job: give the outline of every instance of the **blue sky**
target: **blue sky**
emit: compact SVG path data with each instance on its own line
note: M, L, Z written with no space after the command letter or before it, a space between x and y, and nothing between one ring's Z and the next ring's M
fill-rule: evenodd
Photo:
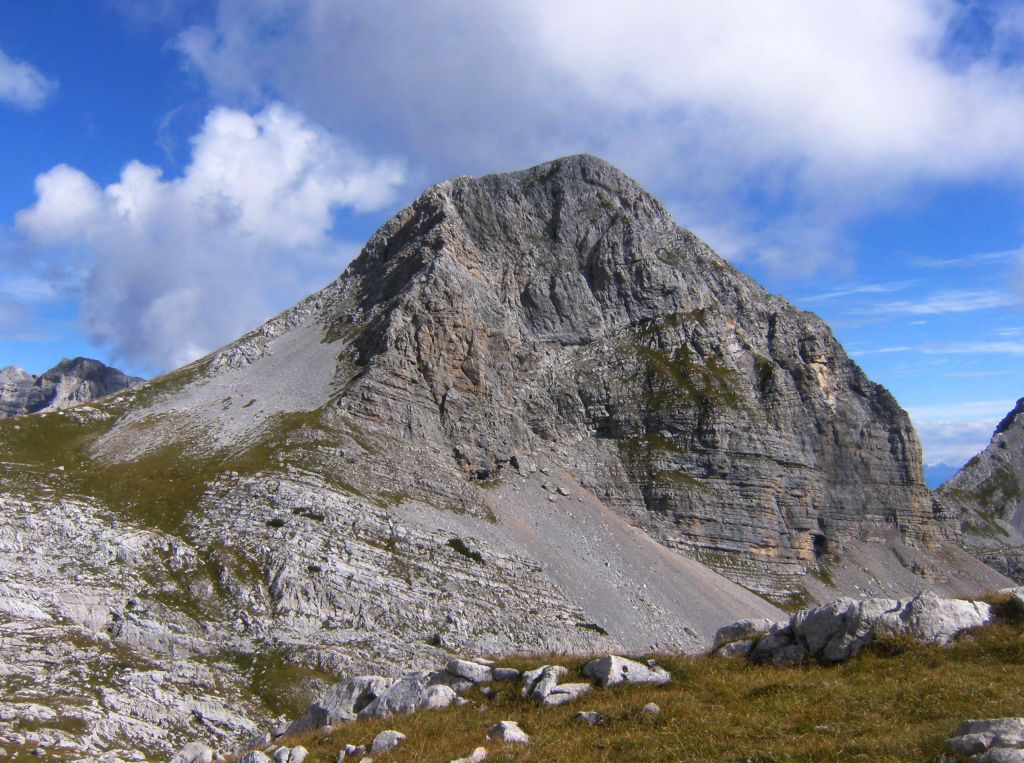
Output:
M826 318L851 355L912 413L930 462L960 463L986 443L994 425L1024 392L1024 7L1019 3L945 0L652 2L495 0L491 3L327 0L80 0L0 1L0 138L5 166L0 188L0 366L15 364L39 373L63 356L92 355L144 376L161 372L223 344L335 277L377 226L429 184L452 176L515 169L579 150L603 156L633 175L667 204L678 220L771 290Z

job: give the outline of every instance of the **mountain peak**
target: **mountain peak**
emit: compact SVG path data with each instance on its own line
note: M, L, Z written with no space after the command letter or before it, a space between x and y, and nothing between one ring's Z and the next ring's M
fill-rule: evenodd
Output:
M450 497L468 481L498 479L542 450L565 454L579 478L666 543L711 560L757 591L801 585L806 567L839 543L880 535L895 543L924 544L953 539L957 528L933 503L922 481L921 448L908 417L885 389L867 379L819 318L771 295L674 222L663 206L627 175L597 157L578 154L517 172L454 179L431 187L377 231L347 271L328 288L221 352L209 364L223 380L204 379L201 389L129 419L147 422L147 437L205 429L209 446L253 438L277 416L326 406L338 427L376 431L392 443L373 474L386 473L394 492L413 495L426 483ZM102 453L137 452L139 437L127 426L104 439ZM230 401L243 399L264 401L244 409ZM407 475L392 463L420 464Z
M999 422L994 431L994 436L1007 431L1010 427L1015 425L1024 426L1024 397L1018 399L1014 408Z

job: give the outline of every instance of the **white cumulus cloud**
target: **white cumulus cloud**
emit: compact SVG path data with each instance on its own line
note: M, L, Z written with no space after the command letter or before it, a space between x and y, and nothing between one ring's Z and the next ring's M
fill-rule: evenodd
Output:
M924 462L929 465L942 463L959 467L987 446L1000 417L976 420L956 421L929 421L915 422L924 453Z
M12 59L0 49L0 99L26 110L35 110L41 107L57 87L56 82L49 79L33 66L25 62Z
M60 164L36 178L37 202L16 215L16 230L44 256L70 261L80 268L81 319L92 340L110 347L115 356L154 370L164 370L190 361L251 328L271 312L286 307L341 271L353 248L330 238L335 212L343 207L362 212L388 205L405 176L402 165L393 161L374 161L339 138L307 121L302 115L281 105L272 105L255 114L224 108L213 110L192 142L192 160L179 178L164 178L159 168L133 161L124 166L118 182L102 187L76 168Z
M353 0L219 0L214 22L183 31L177 45L219 97L245 102L270 91L324 123L421 161L432 180L456 174L511 169L573 151L597 152L633 173L693 221L716 244L781 271L800 272L834 266L846 222L898 200L921 183L1024 177L1024 72L1015 54L1022 38L1012 4L994 4L979 16L974 5L953 0L779 0L768 4L739 0L636 0L522 0L361 3ZM983 17L991 24L991 38L961 35L956 30Z

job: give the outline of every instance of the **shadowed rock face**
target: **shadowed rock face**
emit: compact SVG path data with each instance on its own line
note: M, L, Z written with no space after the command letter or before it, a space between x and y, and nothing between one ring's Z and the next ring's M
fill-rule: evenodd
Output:
M77 403L86 402L111 394L141 383L142 379L129 376L96 360L79 357L72 360L65 359L49 370L38 376L31 375L16 367L0 368L0 417L8 417L63 408Z
M1018 581L1024 581L1024 398L1021 398L995 429L989 445L971 460L940 488L942 496L959 510L965 538L968 546L980 559Z
M929 493L922 484L921 449L906 413L849 358L820 319L768 293L675 223L661 204L625 175L594 157L576 156L513 174L456 179L432 188L382 228L348 272L349 304L326 315L335 334L353 336L354 362L362 371L343 396L348 410L448 451L469 477L490 478L546 442L569 448L585 483L611 504L641 519L664 543L691 551L759 588L767 570L796 571L830 549L840 537L890 536L919 545L953 537L952 523L935 514Z

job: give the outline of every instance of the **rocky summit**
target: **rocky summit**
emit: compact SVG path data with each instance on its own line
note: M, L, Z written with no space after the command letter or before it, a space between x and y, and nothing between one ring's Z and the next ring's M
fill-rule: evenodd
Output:
M1024 458L1024 398L1021 398L997 426L987 447L972 459L940 488L940 492L960 513L964 538L968 548L986 563L1018 581L1024 581Z
M96 360L82 357L65 359L39 376L34 376L15 366L0 369L0 417L8 417L54 410L89 401L123 390L141 383L144 379L129 376Z
M740 618L784 619L782 612L755 592L790 607L843 594L900 597L928 588L947 595L969 595L1010 585L1008 580L962 550L959 512L923 486L920 446L906 413L850 360L821 320L768 293L675 223L662 205L624 174L597 158L576 155L517 173L451 180L433 187L382 227L338 280L229 346L180 370L91 404L0 422L0 619L6 638L0 661L0 731L32 727L39 712L72 721L75 731L49 732L48 743L70 745L85 755L165 753L197 739L244 740L277 715L294 718L342 674L393 677L443 664L454 654L696 652L709 646L718 629Z

